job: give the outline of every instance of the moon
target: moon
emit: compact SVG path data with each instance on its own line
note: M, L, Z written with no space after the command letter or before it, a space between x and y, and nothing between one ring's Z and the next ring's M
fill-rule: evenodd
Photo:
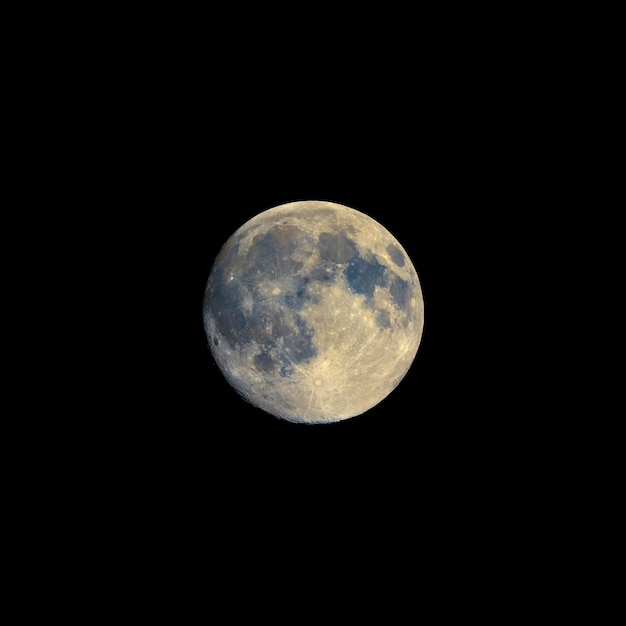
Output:
M226 379L244 399L273 416L294 422L314 424L336 422L362 414L385 399L403 379L413 362L421 340L424 320L424 303L418 275L405 250L392 234L377 221L356 209L327 201L297 201L263 211L241 226L226 242L214 262L207 282L203 304L204 327L213 357Z

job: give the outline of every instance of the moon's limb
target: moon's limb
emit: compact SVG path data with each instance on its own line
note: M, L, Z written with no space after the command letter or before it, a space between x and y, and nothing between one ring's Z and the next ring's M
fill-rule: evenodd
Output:
M341 420L358 415L376 405L394 389L407 372L418 350L423 328L423 298L417 273L400 243L378 222L354 209L330 202L304 202L288 203L258 214L237 230L220 251L209 278L204 303L205 328L215 360L231 385L247 400L275 416L294 421L321 423Z

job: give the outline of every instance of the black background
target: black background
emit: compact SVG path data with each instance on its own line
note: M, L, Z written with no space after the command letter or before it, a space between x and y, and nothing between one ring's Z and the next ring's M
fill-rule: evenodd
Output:
M128 384L137 403L133 418L127 422L134 452L143 451L164 471L182 472L230 493L233 479L241 489L270 494L288 488L291 500L312 488L340 502L347 493L404 494L430 488L453 475L459 482L510 455L515 427L500 414L503 391L499 333L508 303L501 290L502 270L497 251L508 243L502 214L519 202L514 189L507 188L508 208L501 207L503 188L511 173L498 147L498 133L487 132L479 114L449 106L449 99L429 90L398 89L375 95L366 79L363 92L325 85L253 86L216 104L208 99L175 104L165 123L160 115L137 133L138 153L121 148L116 168L126 165L129 184L120 186L124 209L119 213L128 251L137 253L128 285L131 303L133 371ZM213 260L229 236L253 215L284 202L308 199L330 200L361 210L383 224L404 246L418 271L425 299L425 327L419 351L410 372L390 397L365 414L339 424L308 426L281 421L247 404L229 387L211 358L202 326L202 297Z
M524 304L524 285L515 284L516 270L501 252L513 241L511 217L522 216L523 188L500 144L504 139L498 126L487 130L488 115L453 106L457 96L428 88L387 90L373 98L374 83L366 77L362 92L323 85L275 85L239 91L216 103L206 95L196 102L192 93L144 127L130 124L138 151L129 150L128 136L111 161L113 199L103 215L115 225L116 235L110 253L116 276L108 301L123 332L114 332L114 367L108 375L112 395L98 395L92 402L113 406L87 428L94 436L83 451L103 459L99 481L132 526L149 563L162 557L153 549L165 535L168 554L197 554L238 578L238 562L230 562L230 550L244 555L245 567L263 576L264 564L280 562L281 579L308 563L337 570L345 559L351 571L368 568L373 559L383 563L428 561L435 581L450 557L471 564L485 542L496 548L515 524L527 524L520 503L530 495L530 482L545 448L541 423L519 387L519 373L511 368L511 355L528 349L509 312ZM211 358L202 323L202 300L211 265L228 236L254 215L283 202L320 198L348 205L373 217L398 238L415 265L425 297L425 324L421 345L411 369L394 392L366 414L336 424L307 426L280 420L245 403L227 383ZM517 550L533 541L530 533L516 539ZM522 369L522 388L538 383Z
M84 141L101 149L97 164L88 163L85 179L104 233L110 234L104 271L114 277L99 308L110 311L111 331L102 330L103 343L117 346L113 403L121 402L124 412L114 416L101 434L119 452L121 465L136 464L175 481L176 489L277 494L288 488L291 500L310 489L341 502L345 494L400 493L404 507L409 493L457 488L468 479L502 481L498 468L519 451L523 428L513 415L521 398L507 394L509 355L524 342L510 334L509 313L524 302L525 284L510 288L517 273L506 252L518 237L528 214L527 164L523 147L528 145L528 116L521 116L505 74L495 64L485 75L477 61L441 54L434 64L411 65L400 50L382 63L374 57L332 68L308 56L295 66L282 65L283 52L256 65L253 57L239 63L185 64L184 47L173 64L167 55L146 64L125 62L110 91L97 84L87 100L95 104ZM339 424L308 426L283 422L247 404L229 387L211 358L202 326L202 297L213 260L229 236L253 215L284 202L309 199L327 200L351 206L378 220L403 244L418 271L425 299L425 326L420 350L407 376L389 397L365 414Z
M281 36L243 52L204 32L193 34L131 29L124 43L108 41L63 82L60 76L47 94L76 94L58 99L73 133L53 118L59 136L50 145L50 161L60 159L58 146L71 153L60 180L67 196L54 196L67 210L80 254L68 259L81 307L71 313L72 324L84 323L84 358L76 359L80 376L63 387L79 398L79 416L53 423L71 454L58 456L80 489L79 505L108 529L111 550L116 536L141 546L141 556L154 563L163 536L173 561L178 549L210 559L225 541L268 559L278 545L289 560L290 546L314 559L316 547L333 536L358 564L372 556L419 555L429 550L434 567L446 568L437 552L472 551L484 537L493 544L526 514L518 504L528 497L551 444L536 398L544 382L529 364L541 358L526 324L538 312L533 299L534 275L528 264L541 216L536 209L548 146L537 144L535 119L542 109L523 87L526 76L516 50L501 56L502 41L483 46L478 39L424 38L426 25L413 32L408 30L376 45L366 33L363 41L346 43L329 32L317 42ZM224 379L211 357L202 323L202 299L212 263L229 236L252 216L281 203L313 199L337 202L369 214L396 236L412 260L422 284L426 322L415 362L396 390L368 413L336 424L309 426L282 421L245 403Z
M543 550L534 538L551 531L548 514L567 482L555 451L561 449L559 424L544 416L556 408L541 401L541 391L551 385L549 352L531 331L545 325L533 256L540 241L546 212L559 196L542 185L553 176L555 133L546 133L562 116L548 89L562 73L560 63L533 63L526 31L516 41L509 23L492 30L490 15L482 30L467 28L463 16L447 16L434 25L422 16L361 29L353 23L333 27L335 15L316 34L258 29L253 41L241 34L239 16L227 24L216 15L193 26L190 19L151 26L149 15L120 19L98 39L88 27L66 43L66 58L45 58L40 101L46 102L37 157L50 169L49 181L37 181L51 202L45 207L50 223L66 225L70 240L65 271L76 306L55 294L40 296L44 314L53 305L82 347L71 359L74 372L53 385L59 418L46 409L40 431L51 471L36 477L51 504L42 514L70 536L88 564L108 560L133 591L138 582L181 580L182 592L199 597L218 580L217 593L269 578L282 590L321 568L324 593L341 587L343 570L377 590L390 577L392 594L414 609L415 579L426 596L433 590L449 606L448 588L456 575L463 588L484 562L491 572L481 597L500 594L509 581L499 573ZM369 412L337 424L308 426L281 421L245 403L226 382L211 357L202 325L202 299L212 263L227 238L253 215L282 203L310 199L337 201L371 215L396 236L414 263L425 295L425 324L421 345L411 369L395 391ZM53 327L60 345L51 355L63 354L66 334Z

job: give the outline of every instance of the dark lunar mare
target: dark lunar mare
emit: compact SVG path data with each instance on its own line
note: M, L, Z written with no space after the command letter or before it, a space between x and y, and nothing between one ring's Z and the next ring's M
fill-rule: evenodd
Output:
M346 269L346 278L351 290L355 292L366 296L366 305L371 308L375 308L374 295L375 287L388 288L393 302L396 308L405 313L402 323L404 327L409 321L408 310L411 294L411 284L397 275L384 265L380 264L376 259L366 260L357 255L351 260ZM376 313L376 318L378 326L383 329L390 327L390 318L389 313L381 310Z
M396 275L394 275L391 280L389 290L396 306L402 310L406 310L409 303L411 292L409 282Z
M334 233L326 232L321 233L318 242L318 247L321 259L329 261L333 263L344 263L357 256L357 247L355 243L346 236L345 232Z
M353 292L372 298L376 286L385 287L388 283L388 277L385 271L386 266L382 265L374 258L370 260L363 259L358 253L349 263L346 272L346 278L351 289Z
M291 255L297 248L297 239L291 238L279 237L278 229L274 229L277 233L271 232L255 237L247 256L248 264L253 269L260 270L271 279L276 279L297 274L302 267L303 263L299 261L294 261Z
M231 347L235 347L238 336L242 334L246 328L248 323L241 306L239 286L234 279L234 268L239 247L238 242L230 247L225 255L223 250L217 258L209 280L205 294L205 301L204 305L215 321L218 329Z
M254 342L261 349L254 357L254 365L259 369L267 372L278 371L282 377L292 374L294 365L310 361L317 352L312 340L314 332L298 314L310 299L306 287L310 279L301 274L302 262L293 260L292 255L298 246L296 229L281 229L277 227L264 234L256 236L246 255L241 257L238 242L218 257L209 282L205 298L205 305L215 321L218 330L233 350ZM252 310L247 314L243 306L246 294L252 298ZM280 291L280 296L271 296L273 282Z
M402 267L405 265L405 259L403 253L397 247L392 244L388 244L386 249L392 260L397 266Z

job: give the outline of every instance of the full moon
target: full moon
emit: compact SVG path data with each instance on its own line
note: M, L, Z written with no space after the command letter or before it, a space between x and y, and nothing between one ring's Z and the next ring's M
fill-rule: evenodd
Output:
M203 303L204 326L213 357L226 379L243 398L273 416L294 422L315 424L334 422L360 415L386 398L403 379L416 356L423 330L424 304L418 275L404 248L386 228L364 213L336 203L321 201L302 201L283 204L260 213L241 226L225 243L211 268Z

